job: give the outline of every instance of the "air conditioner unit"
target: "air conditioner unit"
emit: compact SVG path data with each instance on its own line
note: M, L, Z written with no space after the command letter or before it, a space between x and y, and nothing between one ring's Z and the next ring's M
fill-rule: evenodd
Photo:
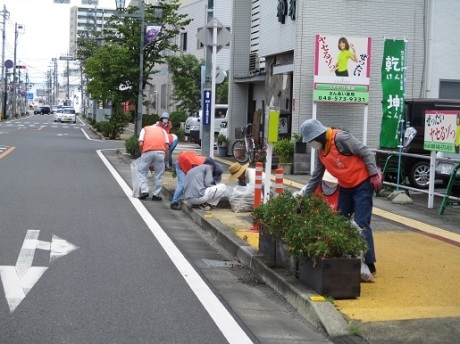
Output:
M258 72L259 70L259 58L257 53L250 53L249 60L249 72L251 73Z

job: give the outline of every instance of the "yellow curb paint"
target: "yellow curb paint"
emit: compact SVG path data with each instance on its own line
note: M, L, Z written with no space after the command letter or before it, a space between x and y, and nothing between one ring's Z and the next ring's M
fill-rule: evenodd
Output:
M12 152L15 148L16 147L9 147L8 149L1 154L0 155L0 159L1 159L7 155L8 154Z
M321 302L326 301L325 297L321 296L311 296L308 298L312 301Z
M377 208L373 208L373 214L389 219L408 226L421 231L427 233L435 235L451 240L455 242L460 243L460 234L450 232L437 227L426 224L416 220L411 219Z
M212 214L204 214L204 217L207 218L212 218L213 217Z
M250 232L246 229L242 230L238 230L236 231L236 235L241 238L247 242L253 247L257 249L258 249L259 235L259 233L255 232Z
M358 319L365 322L450 317L460 317L460 299L456 294L452 294L452 290L457 290L460 283L460 248L428 236L421 235L416 232L374 232L374 239L377 255L377 273L376 283L361 283L361 298L346 300L335 300L336 307L343 313L353 319Z

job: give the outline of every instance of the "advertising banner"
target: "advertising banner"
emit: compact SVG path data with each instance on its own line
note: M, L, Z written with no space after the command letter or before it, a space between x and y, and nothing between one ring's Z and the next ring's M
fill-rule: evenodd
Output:
M160 32L162 27L160 26L147 26L146 29L145 41L145 45L148 45L152 42L152 40L153 42Z
M380 137L380 147L389 148L395 148L399 145L400 131L400 121L404 112L404 84L405 62L405 40L385 40L381 74L382 90L383 94L382 105L383 114Z
M455 110L441 110L439 111L433 110L425 112L425 123L424 146L425 150L455 153L458 148L460 141L458 135L460 131L460 112Z
M363 37L324 35L316 35L315 44L314 88L313 97L314 102L347 103L358 103L367 104L369 101L369 94L371 37Z

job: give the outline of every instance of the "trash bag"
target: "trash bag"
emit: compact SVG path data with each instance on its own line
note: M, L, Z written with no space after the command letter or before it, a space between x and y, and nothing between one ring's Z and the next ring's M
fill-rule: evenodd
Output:
M138 170L141 158L139 157L131 163L130 168L131 168L132 188L132 197L138 198L140 195L140 187L139 174Z
M229 192L228 196L230 205L233 212L238 213L245 212L249 212L253 211L254 193L254 185L249 185L247 186L236 186Z
M368 266L365 262L364 254L361 250L360 256L361 262L361 280L362 282L366 282L375 283L375 279L374 275L370 272L370 270ZM358 231L362 234L362 230L359 226L355 221L352 221L352 224L356 227Z

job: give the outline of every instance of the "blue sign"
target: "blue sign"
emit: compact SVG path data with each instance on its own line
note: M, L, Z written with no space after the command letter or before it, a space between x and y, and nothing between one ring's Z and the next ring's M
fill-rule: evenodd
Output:
M203 113L203 125L210 125L211 119L211 105L212 91L210 90L206 90L206 88L203 92L203 102L204 106Z
M33 100L34 98L33 97L33 93L27 93L27 99L29 100Z
M4 66L7 68L13 68L14 64L12 60L7 60L4 62Z

